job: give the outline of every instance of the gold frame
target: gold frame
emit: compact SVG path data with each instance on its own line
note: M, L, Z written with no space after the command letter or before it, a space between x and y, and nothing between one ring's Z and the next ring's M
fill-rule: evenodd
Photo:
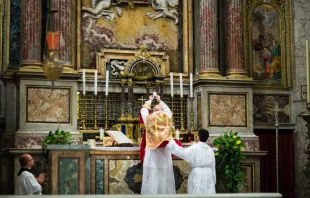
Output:
M243 1L243 8L246 14L243 16L244 28L244 49L245 64L249 69L251 76L253 76L253 67L252 44L252 14L255 8L260 5L267 4L271 6L278 11L279 15L280 25L280 36L281 52L281 56L282 86L275 86L259 85L255 88L268 89L277 89L281 90L291 88L292 86L292 36L291 31L292 33L291 20L291 1L287 0L286 6L288 6L288 9L282 9L278 3L281 3L281 1L276 1L264 2L264 0L250 0L250 3L247 8L246 1ZM289 45L285 44L289 42Z
M182 3L183 9L183 15L182 19L183 25L182 31L183 39L183 54L182 54L184 58L183 61L183 70L184 76L188 76L189 74L193 69L193 10L192 6L193 0L183 0L183 5ZM80 72L82 68L81 67L81 45L82 41L81 36L81 0L76 0L76 11L77 9L76 15L77 19L76 26L76 35L77 39L76 46L76 65L77 65L76 69ZM117 53L117 51L125 51L134 52L131 50L116 50L115 53ZM170 72L170 67L168 64L167 66L169 70L162 73L164 74L168 71ZM99 65L98 67L97 65L98 73L100 73ZM105 73L101 73L101 74L105 79ZM120 54L120 59L122 59L122 57ZM98 59L95 63L97 64ZM156 52L159 53L161 52Z
M250 117L248 110L249 110L249 93L247 92L222 92L224 91L219 92L213 91L209 91L211 92L207 92L207 100L208 118L207 123L208 128L215 128L222 127L226 127L226 125L220 125L214 126L216 125L210 125L210 106L210 94L223 95L245 95L245 105L246 121L246 125L244 126L237 126L229 125L229 127L236 127L245 128L249 127L250 123L249 121Z
M25 106L24 111L24 124L30 124L41 125L54 124L71 125L72 125L72 104L73 98L72 93L72 87L70 86L51 86L45 85L47 86L41 85L32 85L28 84L30 85L25 85L25 93L24 93L26 97L25 96L24 102ZM41 123L35 122L27 122L27 110L28 104L27 106L28 95L27 93L28 87L34 88L55 89L69 89L70 91L69 106L70 104L70 118L68 123L48 122L39 122Z

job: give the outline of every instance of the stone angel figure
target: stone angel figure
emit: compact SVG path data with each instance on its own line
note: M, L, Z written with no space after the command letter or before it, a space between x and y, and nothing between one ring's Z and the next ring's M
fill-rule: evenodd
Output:
M118 15L118 16L122 16L123 12L122 8L118 7L118 3L114 3L113 0L92 0L92 6L91 8L83 7L82 8L83 11L88 12L84 14L83 17L90 17L96 19L102 18L103 16L106 21L111 21L115 19L115 13L112 11L107 10L113 5L114 5L115 10Z
M174 19L176 25L178 22L178 17L175 15L178 15L178 12L174 9L169 10L167 6L174 7L178 5L178 0L149 0L151 4L153 9L157 11L156 13L149 13L151 12L146 13L147 16L152 19L157 19L161 17L167 17L173 19Z

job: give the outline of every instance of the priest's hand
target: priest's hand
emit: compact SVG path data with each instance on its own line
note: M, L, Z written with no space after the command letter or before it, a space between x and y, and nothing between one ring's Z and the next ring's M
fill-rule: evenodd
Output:
M157 95L156 98L157 102L160 102L161 100L160 95Z
M39 183L43 183L45 179L45 177L43 173L41 173L37 179L36 177L37 182Z

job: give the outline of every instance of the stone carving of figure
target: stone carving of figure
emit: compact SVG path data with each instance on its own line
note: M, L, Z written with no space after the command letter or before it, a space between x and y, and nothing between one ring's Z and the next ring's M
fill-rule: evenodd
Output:
M113 5L114 5L115 10L118 15L118 16L122 16L123 11L121 7L115 6L118 4L111 2L114 0L92 0L92 8L82 7L82 10L86 12L88 12L83 15L83 17L89 17L97 19L104 17L105 20L110 21L114 20L115 18L115 13L112 11L107 10Z
M168 4L170 7L174 7L178 5L178 0L150 0L151 2L152 8L158 12L154 13L146 13L147 16L152 19L157 19L161 17L167 17L173 19L174 19L176 25L178 22L178 17L175 15L178 15L178 12L174 9L169 10L168 8Z
M125 70L125 67L126 61L122 61L114 60L112 61L111 62L111 66L112 72L111 70L111 75L116 78L120 76L120 72Z

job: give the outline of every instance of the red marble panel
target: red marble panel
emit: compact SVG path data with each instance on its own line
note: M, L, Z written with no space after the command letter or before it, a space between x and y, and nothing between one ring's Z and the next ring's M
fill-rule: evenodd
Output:
M202 0L201 3L200 9L201 33L200 39L201 45L201 63L200 70L201 72L206 71L208 71L219 72L218 57L218 35L217 30L218 32L217 17L217 0Z
M21 62L24 63L41 63L41 46L42 24L42 1L40 0L28 0L26 1L20 1L22 2L21 9L22 14L21 25Z
M239 72L244 73L245 71L244 67L243 54L243 28L242 5L242 1L240 0L227 0L227 8L226 19L227 25L226 29L227 37L227 49L226 47L227 53L227 72L230 73L235 73L233 72L241 73Z
M58 47L59 53L59 60L65 63L66 64L72 64L72 50L73 44L72 39L73 21L74 21L73 17L74 15L73 10L76 6L76 5L75 1L69 0L53 0L52 3L52 7L56 9L57 11L56 13L52 15L52 30L54 31L58 31L60 36L59 37L59 43Z

